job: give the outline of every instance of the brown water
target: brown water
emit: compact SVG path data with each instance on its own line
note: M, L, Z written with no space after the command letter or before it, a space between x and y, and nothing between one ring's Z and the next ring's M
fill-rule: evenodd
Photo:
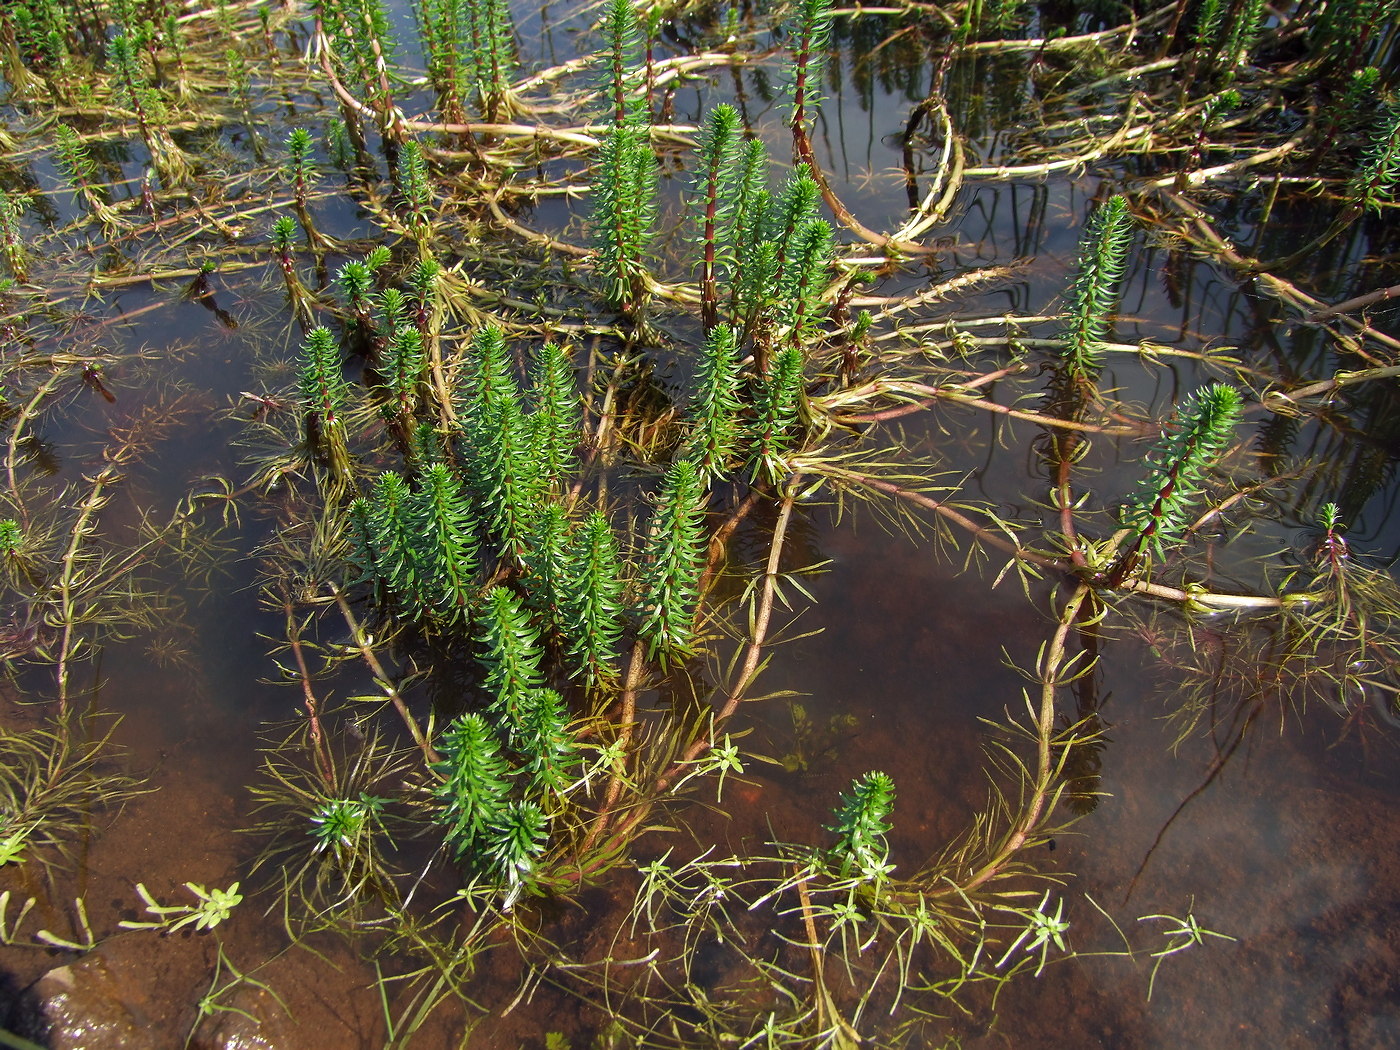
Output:
M1197 729L1183 736L1172 715L1189 689L1177 614L1124 607L1106 617L1097 672L1081 691L1063 691L1064 719L1098 713L1105 739L1072 800L1086 815L1030 859L1057 875L1074 956L1013 980L995 1001L974 994L964 1014L893 1037L908 1015L870 1023L871 1038L969 1047L1386 1047L1400 1044L1400 781L1393 729L1365 701L1338 712L1281 696L1255 704L1242 683L1219 681ZM149 792L95 818L52 883L36 863L0 870L0 889L38 898L35 926L73 936L70 900L82 897L104 964L159 1046L178 1046L196 1027L196 1005L231 963L257 977L224 1003L271 1019L253 1036L233 1009L204 1022L194 1045L330 1048L383 1045L386 1035L370 950L325 934L288 948L267 870L251 871L263 842L249 833L259 748L298 712L302 697L268 652L283 619L259 604L257 553L279 526L277 498L244 500L209 580L163 565L154 584L181 603L157 628L108 642L75 673L75 703L121 716L122 764L146 777ZM822 495L799 508L789 566L830 563L808 582L816 603L796 598L790 635L821 631L774 647L759 692L792 692L742 708L733 730L752 754L717 808L693 804L666 813L679 832L642 841L642 860L667 847L763 852L772 840L822 845L837 797L864 770L884 769L899 789L890 841L897 874L912 873L957 837L987 799L986 724L1024 713L1022 675L1054 628L1054 583L992 582L1002 562L962 571L962 556L858 503L838 510ZM240 481L240 453L229 446L254 410L240 395L286 388L299 341L259 225L233 246L207 236L187 252L138 234L123 246L133 271L150 256L253 262L217 275L215 297L238 327L180 296L180 281L68 297L46 337L58 348L109 345L117 361L104 375L113 403L71 376L35 428L56 486L93 476L113 435L139 422L154 433L101 522L114 547L128 541L143 512L163 513L214 474ZM866 288L893 296L982 267L1004 267L955 297L920 308L918 322L1054 312L1093 198L1166 162L1135 157L1069 176L969 181L932 235L945 249ZM875 48L905 23L873 16L838 23L836 59L814 141L834 188L872 229L896 227L908 211L899 135L928 89L939 44L927 26ZM1178 252L1153 231L1137 235L1115 336L1189 350L1228 344L1246 361L1285 376L1316 378L1353 363L1222 266ZM1400 550L1395 516L1396 388L1391 380L1340 406L1351 434L1300 423L1283 447L1325 467L1275 491L1261 532L1218 544L1215 570L1221 587L1261 588L1263 551L1301 549L1318 502L1342 502L1353 549L1383 562ZM943 404L868 439L931 457L966 496L1051 532L1035 425ZM583 1048L605 1026L606 1010L560 973L522 997L520 957L506 945L493 948L470 995L481 1008L470 1046L534 1048L559 1031ZM950 70L949 104L978 164L1003 163L1039 92L1026 55L961 58ZM1358 227L1287 276L1330 302L1394 281L1395 225ZM249 898L215 934L119 932L117 922L139 918L138 881L169 902L185 882L222 887L240 879ZM752 125L785 156L775 61L678 89L674 122L694 125L717 100L741 102ZM1106 369L1101 385L1153 418L1214 373L1181 358L1149 367L1124 354ZM542 928L581 957L616 925L630 874L546 907ZM1110 507L1131 486L1143 444L1098 439L1077 472L1094 508ZM525 66L570 59L589 13L518 16ZM31 217L36 250L56 274L75 259L79 282L102 255L57 230L74 206L69 194L52 192L60 215L47 226ZM0 949L0 964L15 999L44 971L81 957L22 939ZM53 693L52 668L20 665L5 710L8 729L35 725ZM1165 959L1147 989L1165 921L1140 917L1190 914L1219 937ZM1274 468L1268 416L1248 417L1233 470L1252 479ZM1282 201L1257 254L1280 255L1322 220ZM1257 644L1257 637L1221 616L1193 622L1200 653ZM550 200L524 216L533 228L578 242L581 211ZM412 1046L456 1046L468 1024L451 1005L432 1016ZM1219 206L1221 226L1241 245L1255 240L1256 197ZM757 572L771 523L762 513L736 537L736 561ZM329 233L351 240L373 227L338 199L317 212ZM338 699L374 688L356 666L317 685ZM659 355L660 387L679 402L690 373ZM281 143L286 117L270 101L259 111L267 141ZM10 165L52 191L52 164L41 157ZM674 23L665 50L683 51L703 17ZM1114 104L1079 101L1039 115L1044 122ZM1357 464L1373 449L1383 483L1366 489ZM239 132L225 131L220 148L252 164ZM937 144L915 152L917 177L927 183ZM998 347L972 357L969 370L992 370L1002 361ZM314 91L293 90L303 119L321 108ZM388 954L378 963L391 974L419 963ZM278 37L289 63L305 29ZM721 644L707 671L718 678L732 650ZM1140 951L1130 961L1105 911ZM13 107L14 126L35 127L39 115ZM117 162L135 176L140 152ZM1394 310L1372 319L1394 331ZM328 621L321 641L344 640Z

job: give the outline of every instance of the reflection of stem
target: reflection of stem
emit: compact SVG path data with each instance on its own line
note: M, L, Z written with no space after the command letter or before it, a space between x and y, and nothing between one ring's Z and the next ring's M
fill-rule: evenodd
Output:
M970 894L997 876L1035 836L1037 830L1052 811L1060 774L1068 749L1062 747L1058 761L1052 748L1055 718L1055 693L1060 684L1059 673L1068 661L1066 641L1077 621L1080 608L1093 592L1088 584L1080 584L1068 600L1060 616L1059 623L1041 662L1041 692L1035 728L1037 747L1035 774L1030 789L1030 800L1023 805L1020 818L1004 838L994 854L967 879L954 887L935 890L932 895Z
M1315 313L1307 319L1312 322L1321 321L1337 315L1354 311L1400 296L1400 284L1398 284L1370 292L1364 295L1352 298Z
M1052 505L1058 512L1061 533L1072 563L1081 576L1090 570L1074 519L1075 504L1071 476L1073 463L1086 446L1084 438L1074 431L1047 425L1042 457L1053 472ZM1098 396L1092 380L1072 374L1074 370L1063 362L1056 370L1048 391L1047 413L1071 422L1079 422L1086 411L1090 400Z
M1165 193L1166 200L1187 218L1190 229L1181 234L1188 241L1204 248L1229 265L1252 274L1261 290L1289 306L1305 311L1310 315L1327 310L1327 304L1306 293L1293 284L1271 273L1261 271L1259 262L1243 256L1223 237L1214 229L1205 210L1194 203L1177 194ZM1343 314L1337 314L1335 320L1346 325L1358 335L1363 335L1393 350L1400 350L1400 340L1375 329L1367 323Z
M1400 376L1400 365L1373 368L1352 372L1338 372L1332 378L1313 382L1287 391L1268 391L1260 402L1263 408L1278 411L1278 401L1295 402L1305 398L1328 394L1344 387L1373 380Z
M1201 795L1224 770L1230 759L1244 741L1254 716L1263 706L1262 697L1255 701L1244 715L1237 731L1224 750L1218 752L1210 768L1200 784L1181 800L1158 832L1124 893L1124 904L1130 899L1138 882L1170 828L1191 802Z
M939 401L936 397L921 401L903 404L891 408L858 414L840 414L830 413L832 419L844 425L886 422L929 409ZM986 373L975 378L958 384L960 390L970 390L996 382L1003 378L1021 373L1025 370L1024 365L1014 364ZM869 396L868 390L881 382L878 380L866 387L841 392L848 397L853 393L862 396Z
M860 392L865 398L882 392L926 399L917 403L921 407L929 407L941 400L977 408L1010 418L1014 418L1064 430L1115 435L1138 435L1144 432L1145 426L1130 424L1096 424L1060 419L1047 414L1009 407L970 392L977 382L936 386L914 381L894 381L877 379L861 388ZM914 409L906 410L901 406L895 410L871 414L832 414L833 421L839 424L875 422L911 413ZM849 399L850 391L843 394ZM1000 369L994 376L1002 374Z
M1077 570L1087 570L1088 564L1074 522L1074 505L1070 476L1072 453L1062 452L1057 468L1055 498L1058 508L1062 532L1072 563ZM1071 443L1078 440L1071 434L1068 439ZM1059 441L1054 442L1059 449Z
M786 494L781 505L774 530L757 606L752 618L753 626L743 665L722 707L712 722L709 737L694 743L681 761L693 761L705 747L712 746L720 728L736 711L757 672L761 654L768 632L776 589L776 581L797 492L801 483L801 476L796 474L785 480ZM679 773L678 763L662 780L669 783L669 778Z
M868 243L902 253L916 255L933 255L941 249L911 241L897 239L870 229L862 224L837 196L829 184L821 167L815 158L806 129L793 120L794 151L800 163L806 164L827 205L839 222L858 237Z

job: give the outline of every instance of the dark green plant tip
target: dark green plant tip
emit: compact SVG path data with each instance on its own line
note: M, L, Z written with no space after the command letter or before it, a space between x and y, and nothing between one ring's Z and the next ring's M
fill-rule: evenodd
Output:
M408 140L400 146L398 170L398 186L412 223L423 223L427 221L427 213L432 201L432 191L427 163L421 145L415 140Z
M631 0L608 0L601 28L606 44L600 59L604 68L603 85L613 103L613 120L615 124L621 124L640 116L641 100L635 97L632 87L632 72L641 66L641 33L636 11Z
M473 861L491 837L491 830L509 804L510 770L495 732L480 713L468 713L453 721L436 744L443 759L432 768L442 781L433 793L440 806L433 818L444 828L447 845L459 860Z
M484 845L484 853L492 868L506 881L507 889L502 906L506 911L511 908L523 890L531 883L537 859L544 852L548 838L548 819L537 804L526 801L509 802L496 816Z
M295 245L297 229L297 222L293 217L284 215L277 218L274 222L272 229L272 238L274 246L280 254L290 254Z
M836 813L836 823L828 828L839 837L830 853L841 875L858 875L864 878L883 877L888 871L888 847L884 838L889 830L895 795L894 781L884 772L870 771L853 781L851 793L841 795L841 804Z
M804 132L815 116L815 110L820 101L819 91L830 40L833 12L832 0L797 0L790 19L784 28L792 60L790 72L791 85L789 90L793 101L791 124Z
M338 341L328 328L320 325L309 333L302 347L301 393L303 404L323 429L337 426L348 395L348 385L343 375Z
M290 131L287 138L287 150L295 172L300 175L307 170L307 166L311 160L313 144L311 133L303 128L295 128Z
M18 553L22 548L24 541L23 530L19 523L13 518L0 520L0 554L12 556Z
M1149 549L1161 560L1183 537L1195 505L1203 491L1208 473L1233 439L1235 427L1244 407L1239 389L1226 384L1214 384L1195 393L1179 406L1176 425L1166 432L1146 459L1150 470L1124 508L1121 521L1136 532L1137 539L1124 558L1141 549Z
M647 644L649 652L664 663L690 655L694 638L694 621L698 596L697 587L704 563L705 541L703 525L705 492L698 467L689 459L680 459L668 469L659 494L645 548L636 613L639 618L638 634Z
M1374 120L1373 129L1365 153L1348 186L1348 194L1359 209L1370 211L1378 211L1393 199L1400 184L1400 102L1390 102Z
M657 159L650 142L649 128L640 124L625 122L615 124L605 131L598 155L597 171L592 187L591 225L596 254L596 266L605 299L627 313L639 307L644 293L646 250L653 238L658 186Z
M98 168L89 150L76 130L67 124L59 123L55 125L56 145L60 161L66 169L70 179L76 184L93 183L98 177Z
M532 791L541 794L560 794L568 786L576 771L580 757L577 742L567 728L569 717L568 709L559 693L552 689L542 688L527 694L516 745L522 758L522 773L529 778Z
M774 483L788 473L785 457L797 445L801 410L805 395L803 383L804 363L801 350L794 346L787 346L775 355L768 378L759 381L755 395L755 414L750 437L750 464L754 477Z
M737 449L740 436L739 414L742 407L739 391L740 371L736 329L728 325L720 325L711 330L705 343L696 390L691 400L688 413L692 428L686 443L688 455L694 459L704 484L724 474Z
M477 525L461 481L447 464L439 461L424 467L419 490L409 498L413 529L419 546L415 554L424 611L450 624L465 624L475 603L478 589L476 579L478 554Z
M572 674L590 688L609 682L615 675L614 662L617 655L617 644L623 630L625 579L617 540L606 514L596 508L587 515L566 549L567 569L562 582L562 625Z
M410 273L409 280L410 285L421 300L432 296L435 280L441 272L441 266L435 259L427 258L420 258L415 263Z
M319 805L310 819L312 826L310 833L316 840L315 851L338 850L354 850L362 838L374 833L384 806L388 800L363 793L356 799L330 799Z
M540 349L533 364L531 398L535 408L529 419L534 454L541 483L550 491L560 491L575 469L575 451L581 440L581 406L572 361L562 345L549 341Z
M365 569L373 571L375 581L384 586L409 617L425 616L431 605L425 585L425 574L430 570L424 563L427 545L421 535L415 496L404 479L397 472L386 471L379 476L368 501L367 520L369 555L364 557Z
M367 304L373 287L372 270L363 262L351 261L344 264L337 272L336 279L346 303L353 308L361 304Z
M481 647L480 661L486 670L483 686L488 698L488 709L499 718L513 745L521 729L529 694L545 684L541 667L545 654L539 635L520 599L508 588L499 585L486 594L480 614L480 630L477 639Z
M1103 343L1118 305L1120 284L1126 270L1128 251L1131 244L1133 223L1124 197L1114 194L1090 216L1080 245L1079 268L1067 294L1068 321L1065 335L1063 357L1069 376L1079 382L1093 383L1102 365Z

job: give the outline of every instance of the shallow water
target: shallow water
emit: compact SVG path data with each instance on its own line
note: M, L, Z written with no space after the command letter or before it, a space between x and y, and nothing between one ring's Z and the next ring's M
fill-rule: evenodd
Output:
M1184 619L1129 597L1105 616L1095 676L1061 694L1061 720L1096 715L1105 735L1064 804L1084 816L1029 857L1063 906L1074 956L1017 976L997 997L970 995L966 1013L905 1031L908 1013L864 1021L871 1040L970 1047L1387 1047L1400 1040L1396 733L1352 697L1342 717L1317 701L1300 708L1284 689L1255 699L1244 664L1210 662L1261 637L1221 616L1192 620L1191 637L1217 679L1188 674ZM67 901L82 897L108 969L129 979L159 1045L178 1045L187 1032L239 1046L235 1010L200 1022L195 1005L218 981L219 953L262 983L231 991L227 1002L269 1018L258 1046L337 1047L386 1043L371 939L351 946L325 933L287 951L272 871L254 871L258 751L301 714L302 696L281 643L285 617L259 600L259 587L294 570L259 558L287 523L288 500L276 491L241 499L206 578L200 564L155 563L152 588L179 600L152 628L109 640L74 673L74 703L121 715L122 762L153 789L94 819L51 885L33 863L0 871L0 889L36 896L48 930L72 927ZM953 843L988 799L990 724L1025 715L1026 670L1052 632L1065 581L996 580L1003 557L968 569L930 524L904 531L858 499L837 509L829 488L797 507L785 569L826 563L793 598L757 693L778 695L743 706L730 729L745 747L744 776L663 811L668 826L637 844L639 864L667 849L765 854L772 840L823 846L838 797L866 769L889 772L898 790L889 842L896 875L913 874ZM137 423L153 432L101 521L113 547L130 542L143 513L162 515L214 475L244 483L246 453L231 445L258 409L243 393L286 396L300 339L266 248L267 213L232 245L207 233L186 247L140 231L122 241L123 266L251 262L217 272L213 296L237 327L179 294L185 278L67 298L43 338L75 351L101 344L115 357L104 378L112 403L71 374L32 429L44 446L21 467L81 490L117 434ZM1133 178L1175 171L1170 158L1129 157L1042 177L969 179L930 238L942 250L872 280L859 294L902 296L980 268L999 268L909 316L925 328L908 343L944 339L947 320L1055 313L1092 203ZM1323 466L1261 495L1255 534L1210 536L1209 578L1223 589L1262 589L1308 545L1318 503L1341 503L1354 550L1383 562L1400 549L1400 521L1393 516L1396 388L1388 379L1339 404L1337 428L1307 420L1280 438L1263 411L1247 416L1227 474L1251 482L1307 456ZM894 228L908 215L900 137L947 41L918 21L873 16L838 22L830 83L813 142L834 189L873 230ZM1145 225L1135 236L1115 338L1192 351L1230 345L1247 365L1300 383L1357 363L1219 262L1189 255L1161 229ZM946 402L869 434L864 443L926 458L962 499L982 501L1039 540L1054 532L1037 425ZM1056 54L1041 60L1020 54L968 56L951 63L947 100L973 165L1011 163L1028 124L1119 111L1111 92L1060 100L1036 78L1090 79ZM564 966L537 984L510 946L494 942L468 995L480 1008L470 1046L541 1046L550 1031L586 1045L606 1029L607 1006ZM573 958L626 957L630 864L616 879L543 904L530 919ZM786 157L779 59L684 84L675 95L674 122L694 125L717 100L736 101L778 158ZM1372 217L1286 276L1332 303L1394 281L1394 262L1360 263L1395 241ZM119 932L118 921L140 919L136 882L173 901L185 882L222 887L238 879L250 898L216 934ZM1165 419L1171 404L1217 372L1190 359L1112 356L1099 385L1146 419ZM37 273L82 283L100 253L64 223L79 212L41 157L12 164L54 195L56 220L30 219ZM1144 443L1098 437L1074 474L1091 512L1112 509L1138 476ZM574 57L588 11L517 13L524 69ZM761 569L774 519L766 505L738 530L719 596ZM53 669L19 664L7 726L24 728L53 704ZM330 176L316 218L340 239L386 239ZM18 937L0 955L16 996L45 970L80 957ZM578 244L585 205L549 199L521 211L526 226ZM1262 257L1286 252L1320 221L1289 199L1260 236ZM462 704L460 675L445 673L407 694L421 716ZM451 1003L430 1016L411 1046L453 1046L470 1027ZM315 679L327 704L374 690L370 676L354 664ZM1216 936L1155 963L1172 917L1190 914ZM1259 202L1219 204L1220 228L1239 244L1254 244ZM656 347L657 388L683 402L693 367ZM713 991L735 978L728 955L700 947L696 983ZM1011 378L988 389L1033 409L1048 380ZM224 128L219 162L254 165L242 129ZM270 101L258 108L266 141L279 145L293 119ZM302 121L322 115L326 91L288 84ZM703 12L665 36L677 53L711 29ZM696 691L724 676L735 642L718 640ZM308 641L342 644L345 627L326 616L307 626ZM970 375L1004 364L1004 343L967 354ZM921 194L936 168L937 142L914 151ZM695 319L677 313L658 322L682 344L695 338ZM386 952L377 961L389 975L422 966L421 957ZM486 252L528 254L510 235L484 231ZM1186 696L1205 699L1194 732L1174 717ZM736 920L756 944L768 945L762 910ZM424 885L450 896L455 875L440 864ZM673 211L686 182L663 177L663 211ZM12 128L37 128L38 113L12 102ZM145 160L135 138L121 169L138 178ZM559 303L599 310L560 279ZM427 866L432 848L405 842L404 859ZM278 37L290 65L305 28ZM249 199L286 198L261 167L266 184ZM795 967L803 953L774 945L774 958ZM643 704L662 712L675 697L644 693ZM1027 325L1024 336L1054 337L1052 322ZM626 475L609 479L617 493L642 484ZM1371 317L1393 332L1394 310ZM1028 907L1047 887L1027 882Z

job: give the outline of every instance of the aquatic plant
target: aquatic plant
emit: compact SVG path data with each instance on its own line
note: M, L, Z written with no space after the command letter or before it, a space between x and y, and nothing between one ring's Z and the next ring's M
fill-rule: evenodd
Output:
M24 536L22 527L14 518L8 518L0 521L0 556L8 561L12 561L18 557L24 546Z
M362 792L357 799L330 799L321 804L311 818L312 830L316 851L357 852L363 848L363 840L374 833L375 826L382 820L381 815L386 799L374 797Z
M291 932L305 932L346 921L354 924L372 916L392 895L388 857L392 847L388 807L394 782L405 773L405 761L374 732L360 740L341 738L326 740L318 714L294 726L265 752L259 781L252 788L258 820L255 826L265 844L252 869L274 872L284 900L283 922ZM314 758L307 762L308 744Z
M623 632L625 580L616 538L605 512L595 507L575 530L566 551L567 569L561 581L561 626L574 676L582 679L587 686L593 687L612 682L618 641Z
M738 446L740 434L739 414L741 407L739 392L740 373L735 328L720 324L709 331L701 359L699 376L688 412L692 429L685 448L700 474L702 482L707 484L723 475Z
M739 137L739 117L733 107L725 104L712 111L697 146L699 166L698 191L700 214L699 240L701 251L699 284L701 292L702 320L708 335L718 323L718 271L733 265L732 247L733 194L738 178Z
M794 154L797 159L810 165L813 161L809 136L809 129L820 101L819 89L831 30L832 6L830 0L799 0L786 27L791 57L791 114L789 120L794 140Z
M430 212L433 195L422 146L415 140L409 139L400 146L398 169L398 187L409 229L425 247L430 235Z
M505 878L506 888L501 905L504 911L510 911L522 892L531 885L537 861L547 844L548 834L547 818L537 804L526 801L512 801L498 812L489 829L489 837L484 845L484 855L495 872Z
M234 908L242 902L243 896L239 891L240 883L235 882L226 889L207 889L198 883L186 882L183 887L197 900L195 904L161 905L141 883L136 884L137 893L144 903L146 912L155 917L151 920L121 920L120 925L127 929L156 929L166 933L174 933L187 926L192 926L196 931L213 929L228 919Z
M774 483L787 473L785 455L794 445L794 432L805 397L803 386L803 355L797 347L787 346L778 352L774 358L769 375L760 381L754 397L755 415L750 428L750 465L755 476Z
M313 248L324 248L327 244L312 219L310 208L310 192L317 175L313 154L313 140L310 132L304 128L294 128L289 132L286 142L288 161L286 176L292 187L292 204L308 245Z
M638 635L647 645L650 653L667 662L688 655L694 639L695 603L698 597L697 585L703 566L705 543L702 529L705 491L696 465L688 459L679 459L668 468L656 501L642 562L635 610L639 618Z
M527 694L514 744L524 759L520 772L528 776L532 791L545 795L562 793L570 783L579 760L578 745L568 729L569 711L560 694L553 689L543 688Z
M1102 365L1103 341L1110 328L1112 314L1116 311L1132 235L1132 222L1125 197L1115 194L1090 215L1080 246L1078 270L1067 294L1068 320L1064 340L1064 359L1069 376L1079 383L1093 384Z
M1187 515L1203 492L1207 473L1230 442L1243 404L1238 390L1226 384L1217 384L1194 393L1178 410L1178 423L1164 434L1147 459L1149 470L1121 512L1122 522L1133 530L1133 538L1104 577L1107 586L1116 586L1135 568L1144 551L1151 551L1160 561L1182 538L1190 521Z
M1400 181L1400 105L1392 104L1385 108L1376 120L1363 158L1347 188L1348 195L1359 210L1379 210L1383 203L1391 200Z
M540 483L548 490L559 494L566 480L572 477L575 469L575 451L580 442L580 406L572 362L564 346L549 341L537 353L534 363L531 386L534 407L528 418Z
M522 724L529 696L544 684L541 666L544 656L540 639L521 602L509 589L498 585L486 594L482 603L478 640L483 649L479 658L486 670L483 687L489 699L488 708L505 726L513 744Z
M1310 50L1323 65L1346 74L1373 62L1376 56L1386 45L1386 27L1393 25L1397 9L1396 0L1349 0L1349 2L1323 4L1310 13L1309 38Z
M391 326L391 334L385 343L382 358L382 370L390 400L385 410L405 436L413 431L415 418L419 409L425 364L421 333L417 327L410 327L401 322Z
M397 601L412 615L422 615L430 607L423 592L419 561L421 545L412 505L413 496L403 478L393 471L386 471L377 479L371 499L352 502L352 519L359 533L360 567L363 575L383 584Z
M752 151L746 160L745 184L749 187L742 195L743 213L735 223L742 241L737 251L736 314L743 319L745 337L754 344L756 371L766 374L770 355L781 330L786 329L788 346L798 347L812 332L825 283L831 244L831 227L816 214L822 191L807 171L801 168L787 180L776 199L748 184L760 175L756 166L766 158L762 151Z
M21 221L25 200L22 196L15 198L0 189L0 251L4 256L10 272L15 279L22 282L28 280L28 273Z
M114 721L66 718L22 732L0 728L0 841L0 865L33 863L46 869L68 862L76 838L90 829L99 806L115 809L143 790L143 778L113 769L109 764L117 749L111 739L116 726Z
M467 465L476 512L502 550L519 557L528 538L544 487L534 428L521 403L521 393L510 363L504 335L498 327L489 325L472 334L470 370L459 387L459 447ZM557 440L557 431L548 440Z
M603 68L600 84L612 104L612 125L616 126L635 122L641 115L642 105L635 97L632 82L640 63L640 30L636 11L630 0L608 0L601 28L606 43L601 57Z
M334 473L342 475L348 471L349 454L343 416L348 394L348 389L341 367L339 344L328 328L320 326L310 332L302 346L302 366L300 390L306 421L308 444L323 455Z
M150 84L138 56L140 50L148 36L121 29L107 43L107 57L113 80L112 88L115 101L130 108L135 116L139 132L155 169L166 189L179 186L191 175L191 166L186 156L171 137L166 125L166 107L159 91Z
M603 135L593 187L592 224L596 249L596 266L605 299L625 313L634 313L642 304L646 286L645 252L652 239L657 181L656 157L650 146L650 131L646 125L629 120L613 124Z
M298 274L294 252L295 233L298 222L290 216L283 215L276 218L271 231L273 248L283 279L289 304L297 321L309 329L314 316L315 298Z
M415 322L423 338L425 350L430 351L434 344L437 332L434 316L438 307L437 282L441 273L441 265L434 258L419 258L409 273L408 283L414 294Z
M435 769L443 779L433 792L441 806L433 818L444 826L447 844L459 859L470 859L479 853L483 844L494 836L492 829L508 804L510 788L510 770L494 731L480 714L467 713L454 720L437 743L443 758Z
M511 97L510 83L516 67L514 48L514 28L509 5L503 0L473 0L467 4L471 21L471 55L482 113L489 122L499 119Z
M336 273L335 280L340 289L345 314L352 323L354 336L361 348L372 348L378 333L374 318L375 272L388 262L389 251L381 246L372 250L363 259L346 261Z
M152 656L184 663L167 580L213 571L196 506L235 525L280 633L268 663L295 691L296 722L270 742L256 796L260 864L226 893L271 897L292 937L334 928L381 966L374 993L393 1047L495 1008L484 960L570 995L601 1045L941 1045L947 1016L1067 953L1085 901L1042 886L1052 839L1098 788L1100 667L1130 630L1170 664L1178 726L1234 705L1243 724L1285 703L1319 705L1359 738L1392 721L1400 603L1391 572L1364 552L1394 445L1387 395L1400 350L1389 328L1392 176L1390 0L1281 9L1185 0L1147 19L990 0L908 12L798 3L780 28L749 12L611 2L590 13L589 53L538 64L533 30L516 45L503 2L427 0L416 11L428 80L408 71L380 0L323 0L310 18L270 5L191 12L38 2L3 6L0 55L9 89L0 231L11 279L3 283L2 652L33 700L67 711L126 692L87 688L103 644L150 627ZM770 749L803 771L837 774L890 728L876 711L866 739L844 730L862 698L845 696L832 738L749 713L787 692L777 646L806 627L829 537L874 518L922 537L918 554L1016 580L1052 625L1038 658L1022 624L1002 639L1032 684L990 734L992 789L961 832L909 859L891 847L892 778L872 771L844 791L824 846L818 824L763 846L752 800L790 786L764 775ZM146 504L162 486L169 429L194 416L193 456L210 427L243 426L236 476L201 478L167 523ZM1061 319L1038 311L1045 246L1073 233L1058 206L1066 175L1124 188L1093 213ZM0 860L20 879L71 840L1 799ZM1212 506L1203 501L1247 391L1261 422L1238 488ZM1093 471L1145 434L1163 433L1121 515ZM213 273L243 325L227 354L174 308L214 303ZM1110 341L1136 227L1146 238L1132 344ZM192 905L143 894L153 926L220 918L220 894L200 882ZM1222 274L1249 284L1274 345L1246 344ZM1216 516L1261 538L1189 558L1186 542ZM863 193L891 145L908 206ZM714 849L696 805L727 808L742 848ZM856 147L848 125L868 110L897 133ZM212 414L205 383L236 368L231 412ZM1209 937L1191 917L1169 925L1164 954ZM764 141L788 132L797 164L772 175ZM1277 558L1293 522L1315 521L1315 545ZM96 941L85 917L48 944L74 951ZM1299 279L1290 258L1304 241L1329 279ZM1227 380L1169 408L1167 394L1205 375ZM1180 609L1255 610L1203 626ZM999 470L998 449L1027 453L1028 475ZM574 937L575 904L587 904L590 937ZM540 49L572 38L541 21ZM868 229L854 212L868 208L895 228ZM334 97L340 118L307 125ZM125 477L133 497L106 512Z
M55 125L55 147L57 159L68 178L88 209L110 233L121 225L121 218L105 197L100 187L101 177L96 163L87 144L76 130L68 125L61 122Z
M1049 910L1050 894L1048 890L1035 907L1025 913L1027 924L996 962L997 969L1003 967L1018 951L1023 950L1028 955L1035 955L1039 957L1033 975L1040 976L1049 960L1049 953L1052 948L1066 954L1069 950L1065 937L1070 924L1064 918L1064 902L1063 897L1056 902L1053 913Z
M450 624L465 624L477 596L477 523L472 514L463 485L446 463L434 462L424 467L418 491L409 498L410 533L416 545L414 558L418 566L417 583L422 602L434 617Z
M549 500L540 505L523 559L525 571L523 578L529 604L549 631L562 638L563 613L571 567L568 558L570 527L567 510L562 504Z
M866 880L882 879L888 876L893 867L887 863L889 851L885 838L891 827L890 818L893 808L895 792L892 779L881 771L871 771L853 781L850 795L841 795L841 806L836 815L836 823L828 828L839 837L830 853L840 875L855 875Z

